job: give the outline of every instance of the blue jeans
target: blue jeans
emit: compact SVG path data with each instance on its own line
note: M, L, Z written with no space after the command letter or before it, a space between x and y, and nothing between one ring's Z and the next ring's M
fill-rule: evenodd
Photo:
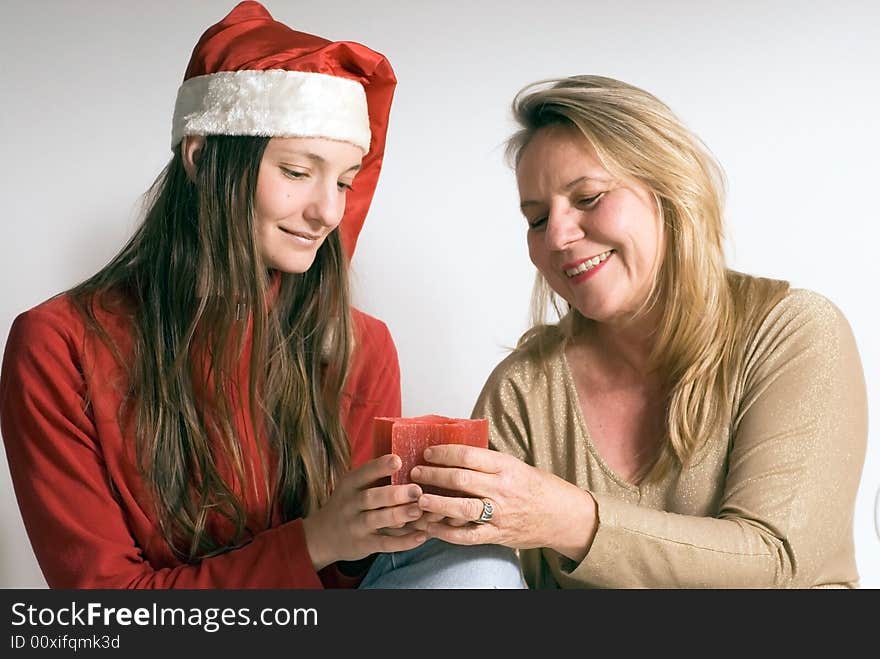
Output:
M497 545L484 545L468 546L451 544L434 538L427 541L418 547L407 551L379 554L359 587L363 589L522 589L526 588L515 552L509 548Z

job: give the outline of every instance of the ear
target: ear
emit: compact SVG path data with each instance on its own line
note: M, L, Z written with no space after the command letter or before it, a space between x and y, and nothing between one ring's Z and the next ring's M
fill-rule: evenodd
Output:
M197 173L197 166L205 140L205 136L199 135L183 136L180 148L184 167L188 177L193 182L195 182Z

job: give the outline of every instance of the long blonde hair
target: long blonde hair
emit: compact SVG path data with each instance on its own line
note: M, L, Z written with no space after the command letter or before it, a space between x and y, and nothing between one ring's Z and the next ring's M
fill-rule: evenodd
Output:
M667 442L644 478L658 479L676 463L685 464L705 439L720 431L725 419L732 387L730 362L739 344L743 317L752 316L756 309L737 309L732 287L740 285L726 266L723 243L724 173L703 143L660 100L642 89L610 78L588 75L536 82L523 88L513 100L513 114L521 128L508 141L507 152L515 166L532 137L544 127L559 125L574 127L592 146L604 167L617 179L636 179L653 193L664 229L666 247L645 309L658 310L660 320L651 357L652 365L664 374L669 390L666 416ZM545 322L548 300L560 311L559 301L539 272L533 296L532 319L537 327ZM758 295L763 314L788 290L781 282Z

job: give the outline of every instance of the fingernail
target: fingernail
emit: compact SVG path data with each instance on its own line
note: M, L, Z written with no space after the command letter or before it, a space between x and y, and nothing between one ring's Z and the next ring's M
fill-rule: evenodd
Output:
M433 452L431 448L426 448L423 454L426 460L430 460L432 456Z
M417 487L411 487L408 492L410 500L418 500L421 495L421 488Z
M408 509L407 513L410 518L417 518L421 516L422 512L418 507Z
M416 479L420 477L421 475L421 469L418 467L414 467L410 472L410 478L412 479Z

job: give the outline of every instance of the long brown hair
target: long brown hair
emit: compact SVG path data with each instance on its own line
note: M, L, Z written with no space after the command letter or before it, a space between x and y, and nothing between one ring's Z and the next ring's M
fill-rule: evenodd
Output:
M284 519L299 518L326 501L350 460L349 442L338 412L353 345L346 258L337 230L327 237L310 269L302 274L269 274L255 240L254 199L260 163L269 138L208 136L202 150L195 182L187 177L179 150L146 195L144 222L117 256L103 269L71 291L71 297L91 329L107 344L128 371L128 405L119 418L133 413L137 462L154 496L158 522L166 540L178 556L191 562L248 541L242 493L245 486L265 488L278 504ZM254 472L245 464L236 430L233 406L239 363L250 349L248 401L242 400L261 439L262 459L268 462L267 483L250 483ZM119 295L132 303L132 355L122 355L98 320L94 306ZM233 530L233 538L217 537L208 515L227 519ZM231 465L234 483L225 481L217 464Z
M731 361L741 348L745 333L787 293L788 283L763 280L749 283L726 267L723 242L724 175L720 166L702 142L656 96L626 83L601 76L585 75L534 83L523 88L513 100L513 115L521 128L508 141L507 152L515 166L532 137L544 127L559 125L574 127L594 149L605 168L617 178L638 180L653 192L665 234L665 249L652 291L642 312L658 308L661 314L652 354L652 365L665 374L669 389L666 418L667 442L644 477L649 480L659 478L675 463L685 464L705 440L722 429L733 385ZM522 338L523 346L540 331L549 304L562 313L563 307L539 272L533 293L532 318L535 327Z

